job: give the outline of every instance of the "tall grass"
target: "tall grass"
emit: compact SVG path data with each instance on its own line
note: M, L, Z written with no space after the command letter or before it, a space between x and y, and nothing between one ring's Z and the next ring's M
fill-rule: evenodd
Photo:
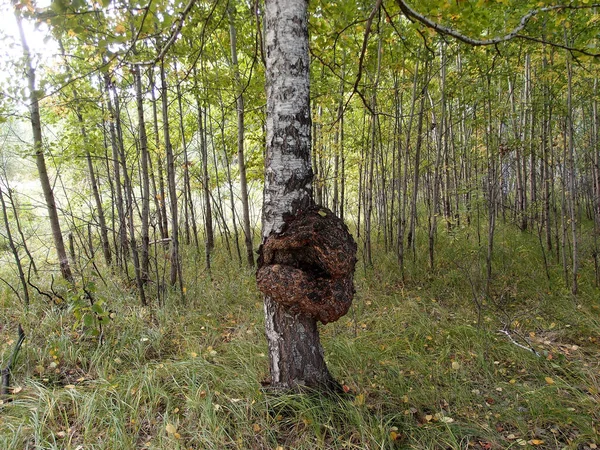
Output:
M186 301L169 289L163 306L141 307L126 282L113 275L106 286L99 282L97 296L104 298L112 316L103 328L103 343L77 320L68 305L51 305L41 298L35 300L27 312L3 290L0 314L0 344L2 362L11 354L16 322L21 322L28 336L13 373L14 393L0 405L0 448L97 449L228 449L373 449L406 448L422 449L489 448L582 448L599 445L600 399L599 343L600 339L599 300L589 262L582 261L581 295L573 299L563 281L560 267L550 258L550 281L543 268L543 257L536 237L499 226L490 293L485 293L484 253L472 230L460 229L438 235L436 269L429 270L424 241L420 235L415 259L408 257L403 277L394 255L379 251L373 268L360 266L356 275L357 294L351 311L336 323L322 327L322 340L330 370L348 392L344 396L311 392L274 395L260 387L268 375L267 349L263 333L262 305L252 271L241 267L222 250L215 255L211 280L192 249L185 252Z

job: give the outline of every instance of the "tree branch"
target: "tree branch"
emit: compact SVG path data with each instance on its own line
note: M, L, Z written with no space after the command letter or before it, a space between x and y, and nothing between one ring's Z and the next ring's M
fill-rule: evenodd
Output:
M522 16L518 24L515 28L505 35L483 40L472 38L461 33L450 27L445 26L429 18L415 10L404 0L395 0L402 11L409 20L419 22L442 35L447 35L472 46L481 46L496 45L516 38L521 39L544 43L556 47L568 50L572 52L579 52L586 55L596 57L600 56L600 53L593 53L586 50L546 41L541 39L521 34L525 29L530 20L535 16L541 13L571 9L588 9L600 6L600 4L580 5L554 5L532 10Z

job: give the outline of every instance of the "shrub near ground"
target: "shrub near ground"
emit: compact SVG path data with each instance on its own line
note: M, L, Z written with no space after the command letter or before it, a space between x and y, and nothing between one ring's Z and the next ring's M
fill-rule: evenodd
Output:
M580 297L572 298L564 284L561 270L550 256L550 282L543 267L543 257L536 237L502 228L497 233L493 283L485 296L484 252L468 229L439 234L436 270L427 269L426 250L419 245L415 262L409 257L403 279L394 255L379 250L373 269L357 265L355 303L348 315L321 330L329 368L344 387L345 395L311 393L274 395L263 390L260 382L268 377L267 348L263 334L262 303L254 281L254 272L241 268L222 253L215 255L211 281L193 254L186 257L186 303L175 292L169 293L163 306L139 307L134 293L121 281L97 281L96 297L103 298L112 318L103 327L104 344L74 315L72 306L52 306L37 298L27 313L5 290L2 294L0 332L3 365L12 351L19 320L28 334L13 373L13 394L0 404L0 448L113 449L153 448L158 449L371 449L412 448L416 449L595 448L600 444L600 381L599 356L600 329L598 292L593 286L593 264L583 260Z

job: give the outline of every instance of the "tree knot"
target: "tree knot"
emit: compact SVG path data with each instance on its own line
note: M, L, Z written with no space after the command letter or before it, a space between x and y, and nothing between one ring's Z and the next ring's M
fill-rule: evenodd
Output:
M337 320L346 314L351 304L354 292L353 277L356 261L357 245L344 222L328 209L320 206L313 206L287 219L282 231L270 235L259 248L257 279L258 288L265 295L297 312L313 317L325 324Z

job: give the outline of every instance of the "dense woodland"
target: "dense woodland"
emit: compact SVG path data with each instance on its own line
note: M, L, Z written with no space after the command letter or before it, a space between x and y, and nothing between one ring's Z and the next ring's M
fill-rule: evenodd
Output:
M262 1L227 0L178 2L54 1L49 5L16 0L2 3L2 40L0 89L1 315L0 329L3 372L0 431L3 448L247 448L596 448L600 443L598 344L600 340L600 149L599 72L600 6L586 0L559 3L545 0L311 1L308 6L312 188L313 201L344 220L358 245L355 302L347 316L322 329L326 360L341 389L338 394L274 393L259 387L269 376L261 297L254 280L262 225L268 122L265 84L269 27Z

